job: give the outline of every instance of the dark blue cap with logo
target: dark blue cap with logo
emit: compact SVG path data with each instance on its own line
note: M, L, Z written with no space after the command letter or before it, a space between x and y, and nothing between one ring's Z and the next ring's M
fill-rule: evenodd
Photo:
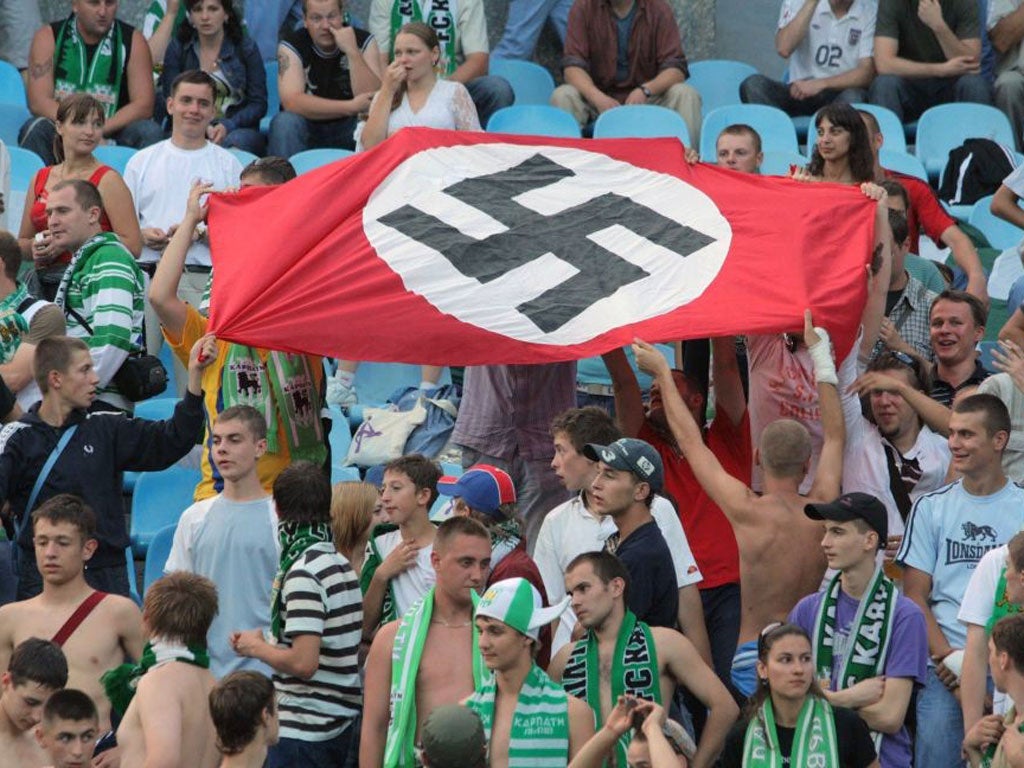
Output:
M588 459L601 462L615 469L628 471L634 474L641 480L648 483L654 492L659 492L663 486L663 465L661 457L655 449L645 441L633 438L622 438L608 445L589 444L585 445L583 452Z

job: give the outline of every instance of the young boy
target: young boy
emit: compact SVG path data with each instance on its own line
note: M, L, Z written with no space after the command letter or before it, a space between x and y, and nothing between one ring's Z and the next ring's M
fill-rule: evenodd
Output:
M267 768L336 766L345 765L354 731L353 725L362 707L362 686L358 671L358 652L363 625L358 582L347 560L337 553L332 538L330 510L331 485L321 468L309 462L295 462L280 473L274 484L273 496L278 515L282 554L271 602L271 644L257 628L232 634L232 645L239 655L260 659L274 669L274 681L280 704L280 740L269 749Z
M217 683L209 696L210 713L217 733L217 746L223 756L219 768L263 768L269 748L278 742L279 728L274 686L270 679L256 672L243 670L231 673Z
M217 592L213 583L200 575L179 571L156 580L145 593L143 619L149 639L138 666L117 669L103 677L113 706L126 714L117 731L117 740L122 749L121 768L138 768L151 765L188 765L195 768L215 768L219 759L213 725L206 702L215 681L209 670L209 657L206 650L207 633L218 608ZM126 697L130 704L123 706Z
M0 696L0 768L36 768L45 764L45 754L33 736L33 729L40 722L44 705L49 696L66 685L68 674L67 662L57 644L37 638L31 638L16 646L6 670L0 678L2 689Z
M81 690L65 689L56 692L49 697L43 709L42 720L34 731L39 744L50 759L50 768L82 768L91 764L99 727L98 712L92 699Z
M441 477L440 469L433 461L419 454L411 454L391 461L385 466L382 493L382 502L390 523L377 526L371 534L369 551L360 576L360 584L363 594L363 634L369 639L378 626L403 616L435 584L435 575L430 560L436 528L429 519L429 512L437 496L437 484Z
M257 467L267 448L267 427L264 415L249 405L237 405L222 410L212 428L212 458L223 487L218 495L195 503L183 513L175 532L174 542L164 570L168 573L177 570L194 572L212 580L230 599L222 602L208 634L211 673L217 678L239 669L252 669L269 676L271 670L259 660L237 657L230 645L230 633L240 628L269 625L271 588L280 558L276 516L271 495L263 489Z

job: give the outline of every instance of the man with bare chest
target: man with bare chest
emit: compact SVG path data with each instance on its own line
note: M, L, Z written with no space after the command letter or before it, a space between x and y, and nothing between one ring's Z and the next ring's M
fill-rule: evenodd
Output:
M69 686L87 693L95 702L99 715L100 734L110 730L110 705L100 682L100 675L130 658L138 659L144 646L142 618L137 606L127 598L95 591L85 581L84 570L97 545L94 512L79 498L69 494L60 494L49 499L32 513L34 551L43 581L42 593L36 597L0 607L0 668L4 668L16 647L29 637L50 638L62 649L67 660Z
M626 608L625 595L629 585L629 573L617 557L606 552L583 553L570 562L565 575L566 589L579 622L588 631L583 639L562 648L553 661L549 671L552 679L559 681L567 692L586 701L599 721L605 723L620 696L630 695L649 700L667 707L672 700L677 686L685 686L708 710L708 717L692 765L699 768L713 764L738 713L737 707L729 693L687 638L673 629L647 626ZM614 749L614 764L624 768L631 730L627 732Z
M483 671L473 640L473 592L482 588L486 582L491 556L491 536L480 523L468 517L453 517L438 527L430 559L436 572L436 585L398 621L385 624L377 633L367 659L364 687L364 704L359 761L360 768L411 768L415 763L413 747L421 726L433 709L441 705L458 703L472 693Z
M51 694L64 687L67 681L67 664L62 652L54 643L37 638L30 638L18 646L11 655L0 682L0 768L38 768L47 762L46 754L34 736L34 729L42 719L44 705Z
M763 430L754 458L764 472L764 494L760 496L726 471L705 444L701 432L674 385L669 364L657 349L639 340L632 345L640 368L650 373L660 384L668 425L701 485L725 514L734 528L740 557L742 611L737 651L733 661L732 684L746 697L756 689L755 667L757 635L769 622L785 618L801 595L817 591L825 570L825 560L819 545L825 527L803 515L805 503L830 502L839 495L845 435L844 422L837 386L838 379L827 333L814 327L808 310L804 318L804 340L813 362L819 398L824 440L812 488L805 498L798 490L808 471L811 455L811 441L805 426L786 418L771 423Z

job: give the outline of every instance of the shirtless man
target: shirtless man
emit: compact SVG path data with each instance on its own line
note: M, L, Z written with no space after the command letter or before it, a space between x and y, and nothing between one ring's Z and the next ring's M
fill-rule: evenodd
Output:
M464 704L480 716L488 743L489 768L506 768L510 766L567 764L594 733L593 715L583 701L569 695L534 662L539 643L539 629L555 620L569 606L566 598L553 607L544 608L540 593L525 579L517 577L496 582L488 588L474 611L480 655L492 675L477 684L475 691Z
M30 637L52 638L62 649L68 663L68 685L88 694L97 705L101 735L110 730L110 703L100 682L100 675L128 659L138 659L143 651L144 641L142 618L137 606L129 598L96 592L85 581L83 568L97 547L95 514L80 498L69 494L60 494L47 500L32 513L33 543L43 582L41 595L0 608L0 669L5 667L15 647ZM68 621L87 600L98 600L76 627Z
M143 617L150 640L140 665L134 694L116 733L122 752L121 768L142 768L146 766L189 766L193 768L215 768L219 763L216 736L207 701L215 680L209 669L209 659L205 652L208 630L217 610L217 594L215 585L203 576L179 570L159 579L150 586L145 595Z
M742 615L732 682L747 697L755 690L756 640L761 629L771 621L785 619L799 597L818 590L826 565L820 546L824 524L807 519L803 512L805 503L830 502L839 495L845 434L843 416L836 386L837 375L827 335L813 327L809 310L804 315L804 339L813 361L825 438L813 484L807 498L799 495L799 487L807 472L811 453L810 438L805 427L791 420L777 420L764 429L754 457L765 473L763 497L726 472L704 442L700 430L674 386L670 365L656 348L638 340L633 346L639 367L650 373L661 386L664 407L672 433L701 485L733 524L740 555Z
M209 695L209 708L216 731L218 748L223 756L219 768L263 768L267 757L268 748L279 741L279 724L274 686L271 680L260 673L250 670L240 670L231 673L219 681Z
M16 648L0 680L2 687L0 695L0 768L37 768L45 764L47 756L33 735L33 729L42 720L43 706L51 694L65 686L68 674L67 664L63 654L54 643L31 637Z
M42 720L35 730L37 740L48 757L48 768L80 768L91 765L98 729L98 714L94 703L88 695L75 689L64 689L56 692L48 698L42 712Z
M414 764L413 744L418 740L420 727L433 710L440 705L458 703L474 692L476 682L483 670L473 668L472 591L484 588L492 555L490 535L480 523L468 517L453 517L438 527L431 556L436 575L436 585L401 619L384 625L377 633L367 658L359 762L360 768L411 768ZM400 678L393 681L393 664L401 670Z
M568 566L565 576L566 589L579 622L588 631L584 638L562 648L553 661L549 670L552 679L559 681L570 694L587 698L599 722L606 722L620 695L633 695L667 706L672 700L677 686L685 686L708 710L708 716L692 766L702 768L713 764L739 711L729 692L699 655L692 643L680 633L663 627L648 627L626 609L625 598L630 576L620 560L606 551L578 555ZM616 765L625 766L630 731L626 731L616 750ZM595 686L599 692L599 710L586 695ZM597 651L597 670L589 662L594 645ZM622 658L616 658L616 650L621 648Z

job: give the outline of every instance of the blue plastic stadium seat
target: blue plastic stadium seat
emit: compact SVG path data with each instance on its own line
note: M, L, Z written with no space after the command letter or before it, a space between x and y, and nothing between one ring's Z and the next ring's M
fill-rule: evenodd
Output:
M232 147L227 150L233 154L244 168L252 162L258 159L257 155L237 147Z
M545 67L530 61L497 58L491 57L489 63L489 75L504 77L511 85L515 96L514 105L540 104L547 105L555 87L555 83L551 74Z
M1002 250L1015 247L1024 239L1024 231L1012 224L994 215L991 211L992 196L987 196L978 200L974 205L969 216L969 223L981 230L988 240L992 247Z
M8 62L0 60L0 103L7 104L13 104L27 108L27 100L22 76L14 66Z
M790 175L790 166L805 167L807 163L807 158L798 153L778 151L767 151L763 153L764 156L760 168L761 175L786 176Z
M12 190L26 191L30 188L32 179L35 173L43 168L44 164L41 158L33 152L16 146L8 145L7 149L10 155L11 165L10 184Z
M761 135L762 150L800 153L795 129L790 117L781 110L770 106L750 104L736 104L719 108L706 115L702 125L700 141L700 155L703 160L713 162L716 157L716 146L718 135L727 126L736 123L744 123L753 127Z
M643 138L658 137L676 137L686 146L690 146L690 138L686 123L678 113L668 108L654 105L628 105L614 108L600 114L594 125L593 138L639 137Z
M947 162L949 150L962 145L967 138L988 138L1012 148L1015 144L1012 127L1006 115L995 107L971 103L951 103L930 108L923 113L918 121L915 154L922 162L930 178L936 181Z
M353 152L345 149L331 148L305 150L297 153L288 158L299 175L316 169L341 159L351 156Z
M361 482L359 468L355 466L350 466L342 467L332 463L331 472L331 484L343 482Z
M157 421L171 419L177 402L177 398L162 398L153 398L139 402L135 405L134 412L134 418Z
M100 145L95 148L93 152L94 156L102 163L108 165L119 173L123 175L127 164L131 157L138 151L131 147L115 145Z
M125 548L126 566L129 592L128 596L140 607L142 606L142 596L138 589L136 569L132 548L129 546Z
M280 101L278 85L278 64L276 59L264 61L264 65L266 73L266 79L268 103L267 114L261 119L260 126L260 130L264 133L268 132L271 119L280 111Z
M756 68L743 62L728 60L707 60L688 63L689 75L687 82L700 93L702 101L702 112L704 116L718 108L729 105L741 103L739 91L740 85L748 76L759 73Z
M27 107L18 104L8 103L0 103L0 138L10 149L17 146L18 133L22 125L32 117Z
M907 148L905 127L896 114L887 108L877 105L865 103L859 103L851 105L857 110L869 112L876 118L884 138L883 148L892 151L906 152Z
M532 105L515 105L497 110L491 117L486 128L488 132L524 135L533 135L572 138L580 138L581 134L579 126L573 116L567 112L552 106L531 104Z
M143 588L141 596L145 597L145 593L153 582L163 576L166 563L172 548L173 540L177 525L173 524L162 528L154 535L146 553L143 575Z
M928 176L924 166L918 158L905 152L894 151L883 148L879 153L879 162L883 168L915 177L927 183Z
M176 465L162 471L140 473L134 489L131 508L130 538L132 550L136 557L144 557L153 538L160 529L170 525L176 525L183 511L192 504L195 487L202 478L198 469L187 469Z

